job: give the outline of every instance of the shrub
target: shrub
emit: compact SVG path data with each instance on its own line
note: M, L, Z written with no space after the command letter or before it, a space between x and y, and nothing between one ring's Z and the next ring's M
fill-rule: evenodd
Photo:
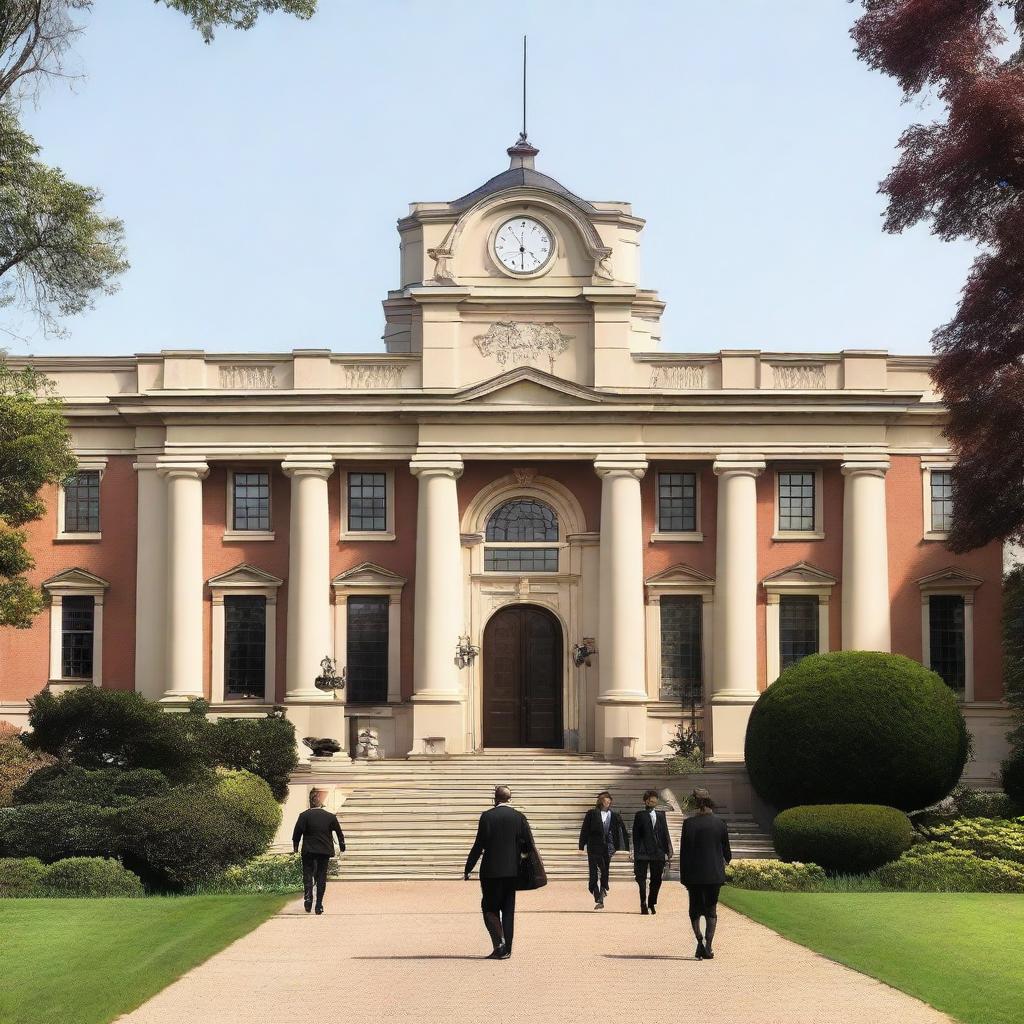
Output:
M268 783L276 800L282 801L287 797L289 776L298 764L294 725L281 715L273 714L260 718L222 718L211 724L205 735L209 763L233 770L245 770L262 778Z
M45 868L36 892L37 896L56 897L142 897L144 893L140 879L116 860L94 857L77 857L61 860Z
M31 750L24 743L18 730L4 722L0 724L3 728L0 732L0 807L7 807L11 805L14 790L23 785L32 774L54 762L54 758L48 754Z
M1024 866L999 859L984 859L969 851L950 847L942 843L926 843L915 847L896 860L877 869L872 875L886 888L901 891L944 892L1024 892Z
M35 896L38 884L46 869L42 862L36 858L28 857L26 858L0 858L0 898L14 898Z
M177 787L160 796L145 799L118 812L118 826L125 853L125 863L148 883L173 890L190 890L210 882L232 865L241 864L266 851L272 841L282 814L266 782L246 772L222 772L214 784L201 783Z
M957 785L950 795L949 799L954 815L972 818L1013 818L1024 815L1024 805L1019 805L1003 792L975 790L965 785Z
M1018 746L1012 752L1010 757L1001 764L1001 783L1007 796L1018 806L1024 806L1024 746Z
M265 892L284 893L302 891L303 885L301 860L298 856L283 854L264 854L242 865L230 867L207 887L208 891L227 893L261 893ZM329 874L336 874L338 860L332 859L329 864Z
M779 814L773 823L773 842L781 858L786 861L811 862L833 873L862 874L898 857L913 843L913 830L907 815L894 808L874 805L852 804L796 806Z
M848 651L807 656L786 670L759 698L750 715L745 744L746 765L753 786L762 798L779 809L803 804L858 803L885 805L908 811L930 806L946 796L959 779L969 751L969 735L955 695L939 676L906 657L874 652Z
M826 880L825 871L817 865L777 860L737 859L726 868L726 879L728 884L745 889L793 892L812 891Z
M32 749L41 750L86 769L118 768L123 769L146 768L160 771L173 781L194 780L207 772L202 736L208 725L204 715L197 709L185 714L167 713L155 702L147 700L137 693L86 686L55 696L46 690L30 700L29 720L32 731L24 740Z
M117 856L120 848L115 828L116 810L85 804L62 802L58 803L29 804L3 810L0 814L0 856L15 857L36 857L47 863L70 857L85 856Z
M981 857L1001 859L1024 865L1024 817L1009 820L978 818L961 818L933 827L930 831L935 840L946 843L955 848L971 851Z
M169 784L167 778L155 769L139 769L123 770L112 768L90 770L64 763L59 763L35 772L14 794L15 805L37 803L76 802L108 807L126 806L140 799L167 791Z

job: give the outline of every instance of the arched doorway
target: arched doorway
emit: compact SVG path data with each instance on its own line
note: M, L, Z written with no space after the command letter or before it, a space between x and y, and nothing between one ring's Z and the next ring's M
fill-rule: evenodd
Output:
M483 741L485 747L563 747L563 642L560 622L550 611L534 605L511 605L496 612L486 624L483 641Z

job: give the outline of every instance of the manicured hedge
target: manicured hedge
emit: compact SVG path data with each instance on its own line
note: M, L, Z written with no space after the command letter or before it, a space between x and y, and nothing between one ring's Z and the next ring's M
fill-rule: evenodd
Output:
M863 874L899 857L913 843L913 828L905 813L891 807L859 804L833 804L795 807L782 812L775 818L773 825L773 842L782 860L817 864L831 873Z
M47 867L38 883L35 895L50 897L140 897L145 894L140 879L116 860L93 857L78 857L61 860Z
M944 798L957 783L968 755L969 735L955 695L939 676L907 657L873 652L849 651L808 656L786 670L759 698L751 713L745 743L746 766L753 786L764 800L780 809L804 804L857 803L884 805L908 811L927 807Z
M949 843L953 847L968 850L982 857L1002 859L1024 865L1024 818L1007 820L978 818L963 818L931 827L930 832L936 841Z
M36 858L0 858L0 898L17 898L34 896L38 885L46 870L46 866Z
M276 800L282 801L287 797L289 776L298 764L294 724L281 716L272 715L259 718L222 718L210 724L205 739L209 762L229 769L248 771L264 779L270 787Z
M779 891L790 892L813 891L826 880L826 873L819 865L787 862L774 859L736 859L726 869L727 884L750 890Z
M70 857L86 856L115 857L120 853L120 842L114 825L118 810L93 805L63 802L59 803L29 804L0 811L0 857L36 857L47 863Z
M292 854L264 854L244 864L231 867L205 887L204 891L223 893L282 893L303 891L302 865L300 857ZM332 859L329 865L329 871L333 871L337 861Z
M281 811L266 782L247 772L222 772L214 786L202 784L176 787L163 795L147 799L119 812L120 839L126 865L152 886L180 891L194 889L210 882L232 865L241 864L266 851L273 839L281 818Z
M62 802L75 802L107 807L127 806L140 799L165 792L170 786L166 776L153 769L138 769L124 770L111 768L90 770L62 762L35 772L14 794L14 805Z
M879 868L873 875L886 888L901 891L942 892L993 892L1024 893L1024 866L1006 860L982 858L967 850L953 848L941 843L926 843L915 847L896 860Z
M4 722L0 722L0 808L11 806L14 792L34 773L43 768L54 763L54 758L49 754L29 749L21 737L20 731Z

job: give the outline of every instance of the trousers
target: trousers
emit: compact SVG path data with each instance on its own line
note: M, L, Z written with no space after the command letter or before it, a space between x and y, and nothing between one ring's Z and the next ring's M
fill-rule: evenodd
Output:
M609 872L611 855L607 847L595 850L588 847L587 853L588 859L588 889L598 899L601 891L609 888Z
M640 892L641 903L651 906L656 906L662 882L663 873L665 868L665 862L654 860L643 860L637 859L634 863L634 873ZM647 881L648 871L650 875L649 895L647 888Z
M485 925L495 948L503 942L507 951L511 952L514 935L514 928L517 878L513 877L481 878L480 883L482 896L481 905Z
M313 901L313 889L316 888L316 906L322 906L327 882L328 865L331 858L327 855L301 853L304 891L304 900L308 903Z

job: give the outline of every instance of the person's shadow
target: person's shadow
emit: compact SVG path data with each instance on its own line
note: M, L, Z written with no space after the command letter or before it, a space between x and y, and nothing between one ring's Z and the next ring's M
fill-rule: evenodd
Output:
M696 962L696 957L690 956L684 956L653 954L603 954L604 958L609 959L634 960L658 960L681 961L692 961Z
M489 958L485 956L456 955L438 954L423 954L418 955L372 956L355 956L350 959L357 960L366 960L370 961L379 960L401 961L438 960L483 960Z

